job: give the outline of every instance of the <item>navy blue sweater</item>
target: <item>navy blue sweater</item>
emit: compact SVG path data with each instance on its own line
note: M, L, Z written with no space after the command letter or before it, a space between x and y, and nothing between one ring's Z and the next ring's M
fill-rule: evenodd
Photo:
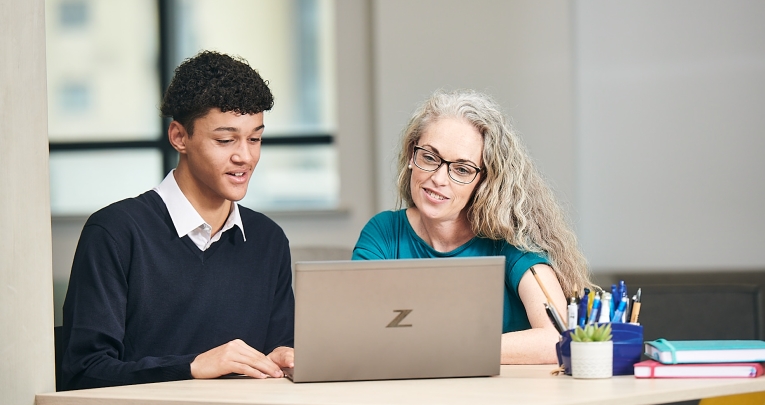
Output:
M292 347L294 327L294 301L288 240L279 226L262 214L239 207L246 234L246 243L238 226L229 230L205 251L200 251L188 237L179 238L163 201L156 192L150 191L137 197L115 203L93 214L85 224L76 251L63 310L63 333L62 388L73 389L186 379L191 378L190 364L197 355L234 339L240 339L265 355L280 345Z

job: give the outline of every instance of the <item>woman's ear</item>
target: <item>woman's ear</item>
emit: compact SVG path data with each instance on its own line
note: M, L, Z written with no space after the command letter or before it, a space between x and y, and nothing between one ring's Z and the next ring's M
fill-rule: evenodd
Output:
M168 130L168 138L171 145L181 154L185 154L186 148L186 143L188 139L188 135L186 129L177 121L173 120L169 125Z

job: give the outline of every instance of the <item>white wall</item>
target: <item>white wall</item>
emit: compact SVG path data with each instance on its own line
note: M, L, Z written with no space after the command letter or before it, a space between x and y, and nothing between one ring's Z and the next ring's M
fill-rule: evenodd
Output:
M10 404L34 404L34 394L54 391L54 362L50 211L49 204L44 12L43 0L0 0L0 92L0 222L0 352L0 402Z
M577 85L578 207L581 214L580 239L594 269L764 269L765 261L765 109L765 1L634 0L617 2L601 0L576 2L575 24Z

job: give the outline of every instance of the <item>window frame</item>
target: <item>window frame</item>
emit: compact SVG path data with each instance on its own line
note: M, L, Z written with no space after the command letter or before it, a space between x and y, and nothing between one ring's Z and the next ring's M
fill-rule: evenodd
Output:
M156 139L127 141L123 140L109 141L49 142L49 153L73 151L110 151L132 149L148 149L160 151L162 158L162 172L159 178L163 178L177 166L178 155L166 136L166 132L171 120L163 117L160 121L161 125ZM159 39L158 50L159 90L158 94L163 94L169 85L176 66L172 65L173 56L178 48L174 36L174 23L173 19L174 7L174 0L157 0L158 14L158 35ZM335 134L323 132L301 132L297 134L284 133L263 138L262 143L265 147L276 146L335 145Z

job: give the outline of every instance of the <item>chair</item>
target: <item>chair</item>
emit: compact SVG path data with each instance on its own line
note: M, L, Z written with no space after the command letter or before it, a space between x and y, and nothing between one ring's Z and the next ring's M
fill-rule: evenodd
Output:
M63 356L64 347L63 346L63 326L54 326L54 351L55 373L55 387L56 391L61 391L62 378L61 377L61 367Z
M295 263L301 261L320 261L343 260L350 260L352 255L352 249L344 247L320 246L301 246L299 247L291 247L291 264L293 280L293 289L295 277L294 275L295 269Z
M719 339L739 339L743 340L762 339L760 323L761 294L758 285L742 284L709 284L687 285L648 285L642 286L641 308L639 320L644 328L644 340L654 340L660 338L671 340Z
M300 246L298 247L292 247L291 249L292 266L294 271L294 264L299 261L318 261L341 260L347 260L351 259L353 249L344 247L318 246Z

